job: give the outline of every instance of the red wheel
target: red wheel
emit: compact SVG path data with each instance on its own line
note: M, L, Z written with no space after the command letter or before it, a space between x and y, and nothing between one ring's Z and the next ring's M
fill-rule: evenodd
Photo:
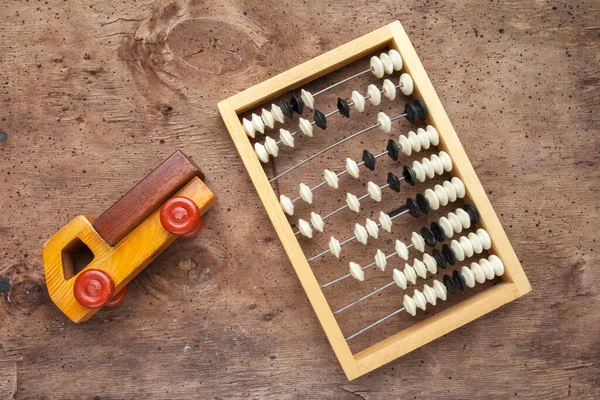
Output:
M109 307L113 307L118 305L122 303L124 300L127 294L128 290L128 285L112 296L104 305L104 306Z
M90 269L80 273L77 277L74 284L74 294L77 301L83 306L87 308L99 308L105 305L110 300L114 293L114 283L108 274L102 270Z
M181 235L181 237L185 238L189 238L197 236L203 228L205 223L204 216L200 216L194 228L189 232L185 234Z
M176 235L182 235L192 231L198 222L200 215L199 207L191 200L181 196L179 197L174 197L165 202L162 207L160 213L160 217L161 223L166 230Z

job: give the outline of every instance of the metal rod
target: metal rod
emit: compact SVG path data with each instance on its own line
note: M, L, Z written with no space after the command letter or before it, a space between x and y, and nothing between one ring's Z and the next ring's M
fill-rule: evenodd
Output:
M336 315L341 312L359 303L376 294L382 291L391 286L396 282L392 281L384 286L351 303L333 312L333 315Z
M373 70L370 68L366 70L346 78L319 91L313 94L313 98L342 84L348 81L358 77L367 73L371 72Z
M347 341L352 339L368 330L377 325L394 316L400 313L406 309L403 307L398 310L393 312L370 325L351 335L345 338Z

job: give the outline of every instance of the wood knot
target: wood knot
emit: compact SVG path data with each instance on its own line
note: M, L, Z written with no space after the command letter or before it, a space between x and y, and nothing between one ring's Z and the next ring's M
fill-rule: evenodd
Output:
M6 301L9 305L9 307L14 308L26 314L30 313L39 306L47 301L47 296L45 287L42 283L32 280L27 279L17 283L13 284L10 290L6 295Z

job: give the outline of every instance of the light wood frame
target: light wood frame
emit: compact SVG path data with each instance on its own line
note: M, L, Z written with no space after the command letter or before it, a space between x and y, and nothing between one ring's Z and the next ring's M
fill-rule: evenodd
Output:
M278 235L333 349L348 379L352 380L381 366L481 316L529 292L531 288L520 263L439 99L412 45L400 22L396 21L280 74L219 103L220 113ZM505 270L501 283L486 289L453 306L409 327L382 341L356 354L352 353L279 202L248 137L245 133L238 115L259 105L351 63L378 50L387 47L396 49L404 60L403 71L411 74L415 86L413 97L424 101L430 111L426 122L438 130L440 137L439 149L447 152L454 161L453 174L465 183L467 194L465 199L477 207L481 215L480 224L490 235L493 245L489 252L495 254L504 262Z

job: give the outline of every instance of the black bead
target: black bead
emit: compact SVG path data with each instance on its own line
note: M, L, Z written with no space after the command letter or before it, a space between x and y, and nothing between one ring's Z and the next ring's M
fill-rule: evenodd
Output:
M362 160L364 163L365 167L372 171L374 170L376 165L376 161L373 155L369 151L365 149L363 152L362 156Z
M400 192L400 181L398 177L394 174L388 171L388 175L387 182L390 186L390 188L396 192Z
M314 117L315 125L323 130L327 129L327 119L323 113L319 110L315 109L314 112Z
M453 249L445 243L442 247L442 252L447 262L451 265L455 265L457 260L456 261L456 256Z
M471 222L472 225L476 225L479 221L480 219L480 215L477 209L474 205L469 204L465 204L462 208L467 212L470 218Z
M416 195L416 200L419 206L420 210L423 214L427 214L428 213L430 209L428 200L427 200L423 194L420 193Z
M406 208L408 208L409 212L413 217L417 218L421 215L419 206L415 200L411 198L407 198L406 203Z
M293 117L294 110L292 106L289 101L288 101L284 99L282 100L281 100L280 104L283 114L290 119L294 118Z
M456 287L461 291L464 291L466 286L466 281L464 277L456 270L454 270L452 274L452 278Z
M435 246L436 242L436 240L433 233L429 228L424 226L420 229L420 233L424 240L427 245L431 247Z
M408 165L404 165L403 170L403 176L406 182L412 186L414 186L416 181L416 175L413 169L409 166Z
M457 289L455 285L454 281L450 275L444 275L443 278L443 282L448 292L453 295L457 293L456 292Z
M291 105L294 111L299 114L302 114L303 110L304 104L300 96L299 96L295 93L293 93L290 100Z
M445 235L443 229L439 223L437 222L432 222L430 225L431 230L433 233L436 240L441 243L445 240Z
M343 99L342 98L338 98L337 105L337 107L341 115L348 118L350 117L350 107L347 102Z
M407 103L406 103L404 111L407 120L414 124L416 122L417 118L417 114L418 112L416 108L413 104Z
M399 148L396 142L392 139L390 139L387 144L386 150L388 151L388 156L395 161L397 161L399 156Z
M417 111L417 118L422 121L426 119L428 115L428 111L426 106L423 102L419 100L415 100L414 103L413 103Z
M447 262L445 257L442 252L441 253L438 249L434 249L433 251L432 249L432 255L436 262L437 266L438 267L442 269L446 269L447 265Z

